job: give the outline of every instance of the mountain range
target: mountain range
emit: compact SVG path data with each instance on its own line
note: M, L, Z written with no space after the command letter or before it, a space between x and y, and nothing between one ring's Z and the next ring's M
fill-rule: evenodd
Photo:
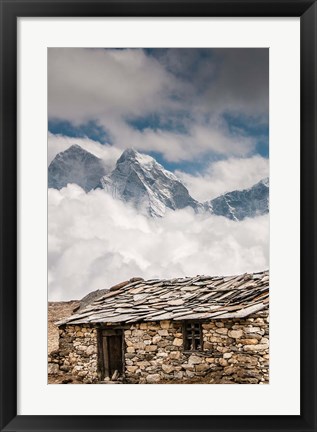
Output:
M232 191L206 202L201 203L191 197L187 188L173 173L167 170L152 157L138 152L133 149L126 149L117 161L114 170L106 174L102 160L77 145L73 145L65 151L58 154L49 165L48 172L48 187L58 189L65 187L69 183L76 183L87 192L92 189L102 188L114 198L131 204L141 212L146 213L152 217L163 217L167 209L176 210L191 206L197 214L206 212L216 215L223 216L232 220L239 221L245 218L269 213L269 179L265 178L249 189Z

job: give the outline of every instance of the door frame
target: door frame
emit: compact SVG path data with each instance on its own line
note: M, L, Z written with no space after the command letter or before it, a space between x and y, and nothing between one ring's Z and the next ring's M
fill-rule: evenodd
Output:
M97 371L100 382L107 376L110 376L108 371L106 370L103 352L103 343L104 336L121 336L122 341L121 346L122 370L122 376L125 377L125 346L126 348L124 333L124 329L130 328L126 326L118 326L110 327L102 326L97 331L97 341L98 363L97 361L98 369Z

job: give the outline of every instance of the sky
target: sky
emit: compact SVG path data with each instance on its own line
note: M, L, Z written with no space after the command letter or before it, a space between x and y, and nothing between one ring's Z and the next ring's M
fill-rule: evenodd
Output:
M56 154L74 144L78 144L102 159L110 172L124 149L132 147L137 150L151 155L166 168L174 172L184 183L193 197L201 201L208 200L228 191L250 187L269 174L269 55L268 49L89 49L49 48L48 53L48 164L52 161ZM197 274L201 271L214 274L260 270L268 266L268 217L231 224L222 218L197 221L197 216L186 210L178 214L171 214L160 222L146 221L143 217L94 191L83 195L76 186L70 185L62 191L49 191L49 291L52 299L79 298L93 289L104 288L129 276L144 275L151 277L155 272L159 277ZM114 233L136 236L130 239L135 245L127 256L121 251L125 249ZM147 263L151 243L166 253L153 255L152 264ZM227 248L232 249L232 260L222 264ZM120 275L109 274L113 268L120 268ZM200 259L193 259L198 250L202 250ZM201 247L192 239L195 234L200 240ZM121 244L120 254L114 244ZM87 248L97 253L87 255ZM85 263L79 272L78 263ZM132 218L128 222L122 213ZM136 232L131 228L135 226L141 229ZM112 228L106 238L107 227ZM164 238L164 247L158 239ZM169 253L164 250L170 244ZM73 252L78 261L71 258ZM177 251L179 244L183 252ZM193 225L190 231L187 223Z

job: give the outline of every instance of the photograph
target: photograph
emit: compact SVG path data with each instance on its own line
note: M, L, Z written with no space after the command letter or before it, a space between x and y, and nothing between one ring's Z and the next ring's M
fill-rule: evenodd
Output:
M317 432L316 400L317 306L316 226L317 62L317 0L257 1L220 1L128 2L69 0L61 2L0 0L1 34L0 124L1 250L1 335L0 432L135 431L290 432Z
M269 249L270 243L269 184L269 48L71 48L49 47L47 51L47 215L48 379L48 384L269 384Z

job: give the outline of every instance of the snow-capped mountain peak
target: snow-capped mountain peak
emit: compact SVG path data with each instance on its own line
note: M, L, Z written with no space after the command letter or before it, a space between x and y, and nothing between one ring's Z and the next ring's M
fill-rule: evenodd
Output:
M48 186L53 188L60 189L70 183L75 183L82 187L87 192L95 188L102 188L115 198L131 204L139 211L154 217L163 217L167 209L176 210L190 207L200 213L205 212L215 215L223 216L236 221L242 220L247 217L252 217L269 213L269 178L265 178L248 189L229 192L204 203L200 203L191 197L185 185L171 172L167 170L152 157L139 152L132 148L125 149L117 161L113 171L107 175L102 160L77 145L73 145L65 151L58 154L51 163L48 170Z
M101 177L106 173L102 161L97 157L76 144L74 144L64 151L57 154L50 164L48 170L48 187L51 188L60 189L66 186L70 183L74 183L79 185L87 192L96 187Z
M140 153L133 149L126 149L118 160L115 168L110 175L103 177L100 182L101 187L111 193L113 197L132 203L138 210L144 210L150 215L156 217L160 217L164 215L167 208L175 210L189 206L195 209L198 203L189 195L188 190L174 174L164 169L155 159L150 156Z
M124 162L128 160L134 163L137 163L142 166L142 168L149 171L154 168L159 169L168 177L172 180L177 180L175 181L181 182L173 173L167 170L152 157L148 155L140 153L133 148L127 148L122 154L118 160L116 164Z
M244 219L248 217L253 217L265 214L269 212L269 179L268 177L261 180L250 188L242 190L238 190L226 193L208 202L204 203L204 209L215 215L223 216L236 221Z
M122 154L118 160L117 161L116 166L124 164L127 166L130 164L133 165L138 165L142 166L143 169L147 170L151 170L156 164L159 165L155 160L155 159L148 155L142 154L138 152L134 149L133 148L129 148L125 150L124 150Z
M261 183L265 186L269 188L269 177L267 177L263 179L259 182Z

